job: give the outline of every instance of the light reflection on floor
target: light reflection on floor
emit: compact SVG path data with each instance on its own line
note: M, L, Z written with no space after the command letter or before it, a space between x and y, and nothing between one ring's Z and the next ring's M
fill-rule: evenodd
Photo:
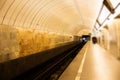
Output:
M94 63L94 67L98 78L96 79L99 80L97 79L102 80L119 80L114 78L116 77L114 76L117 76L113 74L117 73L117 69L118 67L114 65L119 64L117 60L111 55L108 53L98 45L96 44L92 46L93 47L93 51Z

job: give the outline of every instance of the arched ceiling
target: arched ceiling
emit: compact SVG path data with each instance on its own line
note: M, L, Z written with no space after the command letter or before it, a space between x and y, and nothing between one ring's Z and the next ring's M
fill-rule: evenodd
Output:
M103 0L0 0L0 24L9 25L15 27L29 28L42 30L43 31L48 31L61 33L72 34L76 34L81 31L79 30L86 29L92 29L96 18L98 14Z

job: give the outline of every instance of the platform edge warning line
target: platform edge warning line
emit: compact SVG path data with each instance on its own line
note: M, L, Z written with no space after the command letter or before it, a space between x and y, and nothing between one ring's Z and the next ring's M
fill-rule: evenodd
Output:
M85 51L84 55L79 68L78 71L77 76L76 74L75 80L80 80L81 74L82 72L85 59L88 48L88 46Z

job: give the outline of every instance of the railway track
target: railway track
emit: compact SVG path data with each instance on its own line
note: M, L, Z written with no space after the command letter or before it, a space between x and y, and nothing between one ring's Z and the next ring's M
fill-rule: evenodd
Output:
M74 58L79 51L84 45L86 43L81 43L79 44L74 47L69 49L63 53L57 56L56 56L53 58L35 67L21 75L16 77L16 78L13 79L16 80L57 80L59 77L69 64Z

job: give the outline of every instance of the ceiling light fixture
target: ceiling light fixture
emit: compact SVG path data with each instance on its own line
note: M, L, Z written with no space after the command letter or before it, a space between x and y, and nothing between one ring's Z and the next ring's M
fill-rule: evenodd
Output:
M99 30L100 27L103 27L104 23L109 19L110 21L110 17L111 15L116 13L116 10L120 4L120 0L104 0L101 8L95 23L94 27L96 30ZM96 29L96 28L97 28L98 29Z

